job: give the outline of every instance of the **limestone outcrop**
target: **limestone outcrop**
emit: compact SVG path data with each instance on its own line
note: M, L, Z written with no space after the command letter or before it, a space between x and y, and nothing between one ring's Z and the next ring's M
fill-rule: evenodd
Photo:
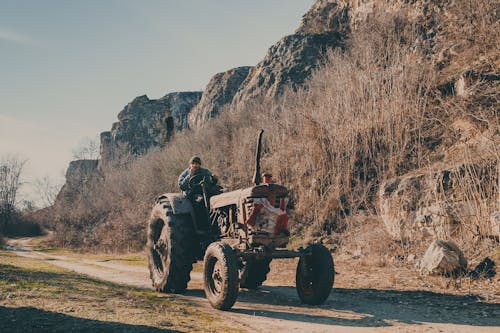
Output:
M170 93L161 98L156 100L150 99L145 95L137 97L124 108L118 115L118 121L112 125L111 131L101 133L101 140L100 157L101 165L105 165L114 159L127 156L135 156L143 154L151 149L164 146L171 136L177 131L181 131L188 127L188 115L196 104L200 101L201 96L201 92L177 92Z
M239 90L242 83L247 77L252 67L246 66L232 69L215 75L209 82L204 91L200 101L189 114L189 126L195 128L200 126L211 118L218 116L221 111L228 105L230 105L237 91Z
M273 98L282 94L287 87L296 88L301 87L304 83L312 74L321 62L322 56L325 55L326 50L343 46L343 36L337 33L311 34L307 33L290 35L283 38L269 49L264 59L255 66L250 72L233 99L232 105L237 108L241 108L248 103L262 97L269 97Z
M55 201L56 204L63 204L73 203L80 198L80 191L91 178L97 176L98 160L77 160L75 161L71 161L65 175L66 182L65 183L59 192Z

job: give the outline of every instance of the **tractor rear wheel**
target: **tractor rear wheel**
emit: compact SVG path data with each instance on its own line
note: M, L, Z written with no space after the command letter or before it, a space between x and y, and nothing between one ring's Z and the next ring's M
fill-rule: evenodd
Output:
M333 258L329 250L321 244L313 244L306 249L311 255L302 256L299 261L296 273L296 288L299 296L303 303L314 305L322 304L329 296L333 287L334 279L334 265Z
M255 289L261 286L266 279L268 274L270 270L270 266L271 258L263 258L261 259L256 259L252 260L250 259L246 264L244 268L246 276L240 281L240 287L250 289Z
M153 286L157 291L169 293L181 293L185 291L189 282L192 265L195 260L193 249L195 248L195 237L190 214L174 215L167 198L157 204L153 209L148 225L147 242L146 248L148 257L150 275Z
M233 250L229 245L219 242L214 242L207 248L204 259L204 288L206 296L213 308L221 310L229 310L235 302L238 294L238 277L237 258Z

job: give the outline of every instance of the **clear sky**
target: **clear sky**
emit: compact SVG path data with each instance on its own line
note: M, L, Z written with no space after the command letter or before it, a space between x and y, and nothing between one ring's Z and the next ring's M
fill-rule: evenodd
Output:
M151 98L158 98L170 92L202 90L214 74L237 66L254 65L265 56L267 48L298 27L301 17L313 4L314 0L134 0L0 0L0 156L11 153L26 159L24 195L35 200L29 186L34 180L47 175L61 183L73 150L82 140L97 138L99 133L110 129L119 111L136 96L146 94Z

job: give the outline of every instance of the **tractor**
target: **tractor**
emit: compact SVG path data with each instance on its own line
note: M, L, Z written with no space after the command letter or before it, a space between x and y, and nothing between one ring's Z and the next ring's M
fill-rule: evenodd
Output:
M269 174L260 175L260 159L263 129L258 136L255 165L254 186L233 191L223 191L221 187L213 184L211 177L204 175L195 175L189 179L189 196L184 193L166 193L156 199L148 224L146 251L148 255L150 276L154 287L158 292L175 293L183 293L187 288L193 263L203 259L203 280L206 297L213 308L221 310L230 310L237 299L239 288L255 289L261 286L266 279L272 259L291 258L299 258L296 273L296 290L301 301L306 304L315 305L322 304L330 295L334 281L334 263L330 250L318 243L294 250L286 249L290 236L288 225L289 219L287 212L289 205L287 188L274 182Z

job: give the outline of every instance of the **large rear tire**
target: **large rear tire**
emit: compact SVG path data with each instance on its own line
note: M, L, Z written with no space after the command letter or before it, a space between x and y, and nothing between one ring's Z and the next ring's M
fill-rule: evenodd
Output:
M204 288L206 296L213 308L221 310L229 310L235 303L238 293L238 276L237 259L233 249L229 245L219 242L214 242L207 248L204 259Z
M332 255L328 249L322 245L318 244L312 244L307 249L311 254L300 258L297 268L296 275L296 287L299 297L303 303L314 305L322 304L329 296L333 287L334 281L334 264Z
M271 258L264 258L260 259L256 259L252 260L250 259L246 264L244 268L246 270L244 278L240 282L240 287L250 289L255 289L261 286L266 279L268 274L270 270L270 266Z
M195 237L190 214L174 215L171 207L166 197L154 206L148 225L147 243L146 248L149 261L149 269L153 287L158 291L169 293L181 293L185 291L190 278L190 273L192 269L192 265L195 260L194 253L194 245Z

